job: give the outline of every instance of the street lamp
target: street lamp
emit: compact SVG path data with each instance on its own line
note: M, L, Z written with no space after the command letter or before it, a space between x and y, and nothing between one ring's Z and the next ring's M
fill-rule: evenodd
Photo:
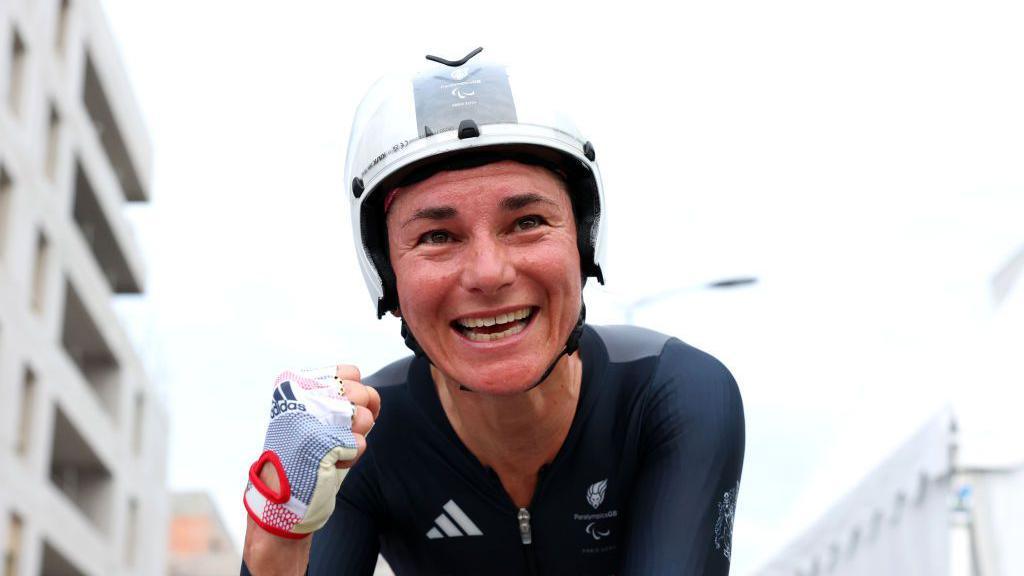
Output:
M629 302L624 305L626 324L633 325L634 314L636 310L673 297L681 293L702 290L730 289L754 284L759 280L752 276L743 276L723 279L714 281L679 287L650 295Z

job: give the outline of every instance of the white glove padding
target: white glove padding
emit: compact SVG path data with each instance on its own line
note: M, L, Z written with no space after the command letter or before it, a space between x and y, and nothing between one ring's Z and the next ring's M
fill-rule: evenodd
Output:
M285 371L276 378L269 423L262 455L250 468L248 485L244 497L246 509L257 524L269 533L288 538L302 538L322 527L333 512L336 495L347 470L335 467L336 462L351 460L357 456L357 445L351 429L355 406L344 397L341 382L335 375L335 367L314 370ZM265 464L275 466L281 487L275 492L259 479L259 474Z

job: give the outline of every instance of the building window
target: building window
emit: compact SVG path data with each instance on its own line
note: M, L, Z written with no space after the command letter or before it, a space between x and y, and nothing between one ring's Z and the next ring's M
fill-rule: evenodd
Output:
M0 257L5 253L6 236L10 227L9 224L9 217L13 186L13 181L2 164L0 164Z
M56 47L59 55L63 56L66 50L70 11L70 0L61 0L60 5L56 33Z
M85 576L83 572L76 567L70 560L48 541L44 541L41 574L45 576L53 575L56 576Z
M146 199L142 186L121 131L118 126L111 105L101 82L99 74L93 63L91 56L87 52L86 59L83 98L86 111L93 125L108 160L113 168L126 199L132 201Z
M65 495L68 501L80 511L93 525L106 534L109 530L113 488L111 474L79 431L58 405L55 409L54 429L50 468L50 478L55 487Z
M134 568L137 556L136 551L139 539L137 537L138 527L139 506L137 498L132 498L128 500L125 538L124 562L129 569Z
M3 555L3 572L4 576L17 576L17 567L22 557L22 541L24 538L25 524L20 517L11 511L10 520L7 526L7 545Z
M145 398L141 391L136 394L135 398L134 415L133 432L132 449L134 456L138 457L141 452L143 444L143 431L145 404Z
M27 47L19 32L16 28L12 30L11 62L8 89L8 105L15 116L19 116L22 112L24 84L25 84L25 74L27 67Z
M31 302L32 310L37 314L41 314L45 306L46 279L50 249L48 240L43 232L39 231L37 234L33 274L32 279Z
M111 291L120 294L141 292L140 287L132 275L126 255L122 250L97 194L80 162L76 162L76 170L74 186L73 218L100 271L105 278Z
M120 368L117 360L74 286L67 281L62 336L62 342L65 350L96 395L102 406L116 420L117 403L120 375Z
M46 163L45 167L47 175L52 182L55 179L57 171L60 139L61 118L55 105L51 103L50 109L47 140L46 159Z
M7 540L4 555L4 576L17 576L18 574L22 547L23 535L23 522L20 516L15 513L11 513L8 527Z
M34 372L26 366L23 373L22 386L20 397L20 410L15 448L18 455L24 458L28 454L30 447L33 408L37 391L36 377Z

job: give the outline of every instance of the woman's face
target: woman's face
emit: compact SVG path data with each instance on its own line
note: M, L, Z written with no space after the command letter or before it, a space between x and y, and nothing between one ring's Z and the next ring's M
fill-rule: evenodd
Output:
M436 368L460 384L475 391L507 395L526 390L538 380L562 348L577 321L581 303L581 281L575 222L565 183L547 169L506 161L465 170L443 172L398 191L387 215L390 260L396 276L401 315Z

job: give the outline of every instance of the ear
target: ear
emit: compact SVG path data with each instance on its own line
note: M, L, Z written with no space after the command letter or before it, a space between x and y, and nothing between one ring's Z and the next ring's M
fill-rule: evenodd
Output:
M402 316L400 308L395 308L390 312L394 317L398 318L402 318Z

